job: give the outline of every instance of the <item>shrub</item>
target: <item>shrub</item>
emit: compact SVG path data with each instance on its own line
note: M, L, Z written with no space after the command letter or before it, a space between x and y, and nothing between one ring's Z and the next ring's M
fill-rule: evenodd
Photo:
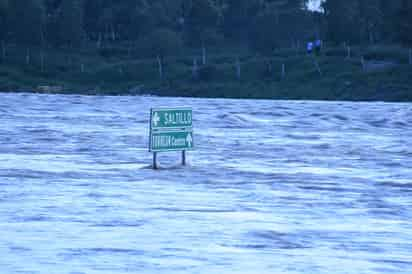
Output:
M168 29L157 29L146 37L142 43L141 47L147 54L154 57L158 56L162 58L173 55L178 55L179 52L183 45L182 39L180 37L177 33Z
M214 65L205 65L207 66L202 66L199 70L199 79L203 81L209 81L215 78L218 74L218 70L216 66Z

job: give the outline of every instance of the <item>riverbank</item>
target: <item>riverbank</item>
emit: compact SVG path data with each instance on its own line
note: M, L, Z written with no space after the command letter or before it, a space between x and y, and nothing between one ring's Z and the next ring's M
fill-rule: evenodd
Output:
M369 48L353 48L349 52L343 48L328 48L319 56L309 56L299 51L287 50L279 50L269 57L256 56L246 52L232 54L212 53L204 58L200 55L181 56L165 58L160 62L156 59L144 59L117 53L103 57L101 53L60 51L26 50L26 56L18 54L23 51L16 47L0 65L0 90L5 92L10 91L28 91L44 93L61 93L123 95L135 95L148 94L162 96L216 97L225 98L280 99L376 101L412 101L412 67L409 63L407 50L399 47L380 47Z

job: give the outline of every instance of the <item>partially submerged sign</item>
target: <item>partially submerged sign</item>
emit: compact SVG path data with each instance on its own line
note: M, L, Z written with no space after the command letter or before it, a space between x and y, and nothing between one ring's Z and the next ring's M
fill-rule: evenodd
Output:
M192 115L192 110L188 108L184 108L180 109L151 109L150 145L149 149L151 152L174 151L185 150L189 150L193 149L193 138Z
M176 128L192 128L192 109L152 109L151 118L151 126L152 130L164 130Z
M193 148L193 133L190 131L172 131L170 132L152 132L151 141L151 152L173 151L177 151L190 150Z
M188 108L166 108L164 109L151 109L149 147L149 151L154 152L154 168L157 168L156 159L156 152L178 151L182 151L182 162L185 166L185 151L194 149L194 147L192 117L192 109Z

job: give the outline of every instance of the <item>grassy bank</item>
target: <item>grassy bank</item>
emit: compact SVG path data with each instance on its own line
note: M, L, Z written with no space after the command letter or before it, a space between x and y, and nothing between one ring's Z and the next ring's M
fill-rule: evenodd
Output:
M165 58L162 64L162 77L160 77L158 62L155 58L145 59L121 47L89 51L28 49L9 45L0 63L0 90L5 92L10 91L34 91L41 92L120 95L125 94L151 94L165 96L183 96L206 97L285 99L342 100L412 101L412 65L409 65L408 50L400 47L381 46L365 48L351 48L350 53L344 48L329 48L324 50L320 56L308 56L303 52L289 49L279 50L269 57L261 57L244 50L212 51L208 53L206 64L202 64L202 58L199 51L192 51L190 55L184 55ZM194 68L194 57L198 65Z

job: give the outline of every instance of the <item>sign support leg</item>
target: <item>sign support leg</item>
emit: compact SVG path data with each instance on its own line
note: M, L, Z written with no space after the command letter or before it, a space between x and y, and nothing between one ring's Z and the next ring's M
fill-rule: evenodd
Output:
M182 152L182 165L185 166L186 166L186 152L184 149Z
M153 169L157 170L158 169L157 162L157 152L154 152L153 155Z

